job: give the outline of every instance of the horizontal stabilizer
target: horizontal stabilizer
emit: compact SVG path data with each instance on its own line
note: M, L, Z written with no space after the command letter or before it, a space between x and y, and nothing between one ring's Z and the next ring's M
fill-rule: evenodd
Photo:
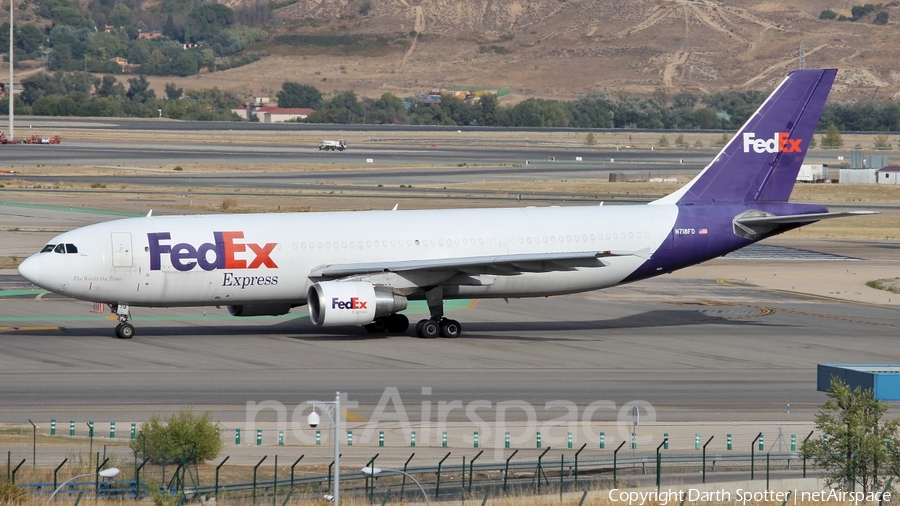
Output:
M828 212L820 213L810 213L778 216L760 211L749 211L736 217L733 221L733 229L735 234L743 238L755 240L784 225L811 223L826 219L842 217L871 215L879 213L872 211Z
M781 224L802 223L814 222L825 219L841 217L871 215L880 213L872 211L852 211L848 212L835 212L817 213L777 216L773 215L769 216L755 216L739 217L734 221L747 225Z
M624 251L597 251L562 253L534 253L438 259L327 265L313 269L308 276L313 279L333 279L356 275L391 272L450 270L461 270L479 267L507 267L510 273L525 270L532 270L533 264L542 263L542 270L566 270L576 266L595 267L603 266L602 258L629 256L636 256L644 259L649 258L650 250L641 250L636 252Z

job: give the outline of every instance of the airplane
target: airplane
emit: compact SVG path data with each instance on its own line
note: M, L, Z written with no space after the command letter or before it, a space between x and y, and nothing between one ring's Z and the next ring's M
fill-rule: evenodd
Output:
M371 332L405 332L411 324L403 312L409 300L426 300L430 316L415 325L415 334L422 338L457 338L462 324L444 316L443 302L448 299L541 297L603 289L664 274L718 257L763 239L822 219L871 213L867 211L831 212L819 205L789 203L789 197L836 74L836 68L792 71L695 179L671 194L642 206L595 206L420 210L173 216L151 216L99 223L60 234L19 266L18 272L33 284L60 295L107 304L119 320L114 333L120 339L132 339L131 307L226 306L233 317L280 315L305 304L315 326L363 326Z

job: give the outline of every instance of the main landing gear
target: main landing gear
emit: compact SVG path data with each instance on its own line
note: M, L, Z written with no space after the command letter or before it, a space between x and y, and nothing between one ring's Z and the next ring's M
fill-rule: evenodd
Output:
M458 338L461 332L461 326L458 321L451 319L445 318L443 314L443 308L442 287L438 286L425 293L427 303L431 314L430 318L419 321L416 326L416 333L418 337L425 339L431 339L440 336L447 338Z
M134 336L135 330L134 326L127 322L130 318L130 313L129 306L120 304L121 305L111 305L110 307L112 311L117 315L119 322L115 329L115 336L120 339L130 339Z

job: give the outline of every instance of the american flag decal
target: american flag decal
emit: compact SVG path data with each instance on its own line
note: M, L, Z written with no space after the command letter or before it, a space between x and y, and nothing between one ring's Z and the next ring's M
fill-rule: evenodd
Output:
M708 232L707 228L700 228L698 232L699 235L706 235Z

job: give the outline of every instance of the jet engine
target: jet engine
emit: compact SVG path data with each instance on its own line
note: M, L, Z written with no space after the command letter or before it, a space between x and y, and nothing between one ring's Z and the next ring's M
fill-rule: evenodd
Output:
M371 323L375 318L392 314L406 309L407 305L406 297L383 291L377 290L371 283L359 282L325 281L312 285L308 292L308 301L309 313L311 321L318 326L363 325Z
M278 316L286 314L291 310L292 304L255 304L253 305L230 305L227 307L229 312L232 316L239 317L262 316Z

